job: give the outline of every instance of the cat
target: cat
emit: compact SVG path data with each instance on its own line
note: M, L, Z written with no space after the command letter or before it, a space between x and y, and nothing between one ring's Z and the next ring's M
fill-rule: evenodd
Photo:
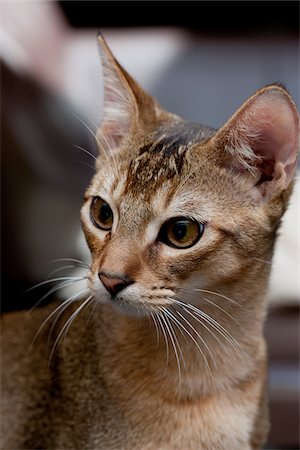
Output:
M2 319L2 449L15 449L198 450L248 450L261 448L266 439L269 425L266 392L266 346L262 332L267 310L265 297L276 234L291 193L299 144L299 118L294 102L284 87L276 84L266 86L254 93L230 119L218 130L188 122L166 111L134 81L115 59L103 38L99 36L104 83L103 118L96 137L99 148L95 174L86 192L81 213L82 226L92 257L87 273L88 294L79 300L74 294L66 303L56 303L27 312L8 313Z

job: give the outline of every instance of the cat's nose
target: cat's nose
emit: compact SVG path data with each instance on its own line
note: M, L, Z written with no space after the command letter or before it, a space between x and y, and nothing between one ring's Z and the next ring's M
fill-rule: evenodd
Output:
M98 272L98 276L100 280L109 293L113 296L117 295L120 292L128 286L134 282L128 277L126 276L115 276L115 275L102 272Z

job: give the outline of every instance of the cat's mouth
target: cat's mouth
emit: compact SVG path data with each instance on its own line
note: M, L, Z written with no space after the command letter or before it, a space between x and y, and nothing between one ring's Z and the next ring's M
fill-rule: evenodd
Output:
M168 307L172 305L176 298L176 289L169 285L154 285L147 287L145 285L135 282L125 283L126 280L120 278L120 284L122 280L123 286L112 286L112 282L115 282L116 279L110 280L109 277L97 276L98 277L89 276L89 289L97 301L101 304L108 304L115 308L119 312L132 316L148 316L157 313L162 308Z
M138 298L132 297L128 295L121 295L119 294L115 296L112 296L108 299L109 303L119 311L128 315L133 316L148 316L154 313L156 313L162 308L172 305L172 301L171 297L166 298L162 298L150 299L145 296Z
M118 311L124 314L132 316L144 316L148 315L148 314L147 310L143 304L137 304L137 302L129 301L121 296L118 295L114 297L111 297L110 302L111 305Z
M128 288L121 292L114 294L101 290L92 289L94 292L94 297L98 299L99 303L103 303L111 305L118 311L124 314L132 316L148 316L159 311L160 308L168 307L173 304L174 292L169 290L153 295L153 293L145 294L147 293L141 294L137 292L137 289Z

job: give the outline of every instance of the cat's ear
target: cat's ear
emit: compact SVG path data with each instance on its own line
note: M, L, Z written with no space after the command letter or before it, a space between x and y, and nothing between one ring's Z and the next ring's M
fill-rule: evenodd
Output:
M292 180L295 169L299 145L299 118L296 107L291 97L283 87L278 85L270 85L260 90L247 100L244 104L217 133L213 138L213 145L220 150L223 158L222 164L232 170L241 174L253 176L253 185L260 196L269 198L287 189Z
M103 88L103 96L101 124L97 132L97 140L104 148L108 147L113 151L118 148L121 142L130 132L132 122L137 114L137 105L132 91L126 78L125 72L114 57L101 34L98 34L98 45L101 57Z
M113 152L117 150L122 142L132 134L135 127L139 122L140 128L143 124L143 111L149 109L150 103L154 102L132 78L118 62L113 55L101 34L98 34L98 43L102 65L103 87L103 103L101 123L97 133L97 139L101 146L108 147Z

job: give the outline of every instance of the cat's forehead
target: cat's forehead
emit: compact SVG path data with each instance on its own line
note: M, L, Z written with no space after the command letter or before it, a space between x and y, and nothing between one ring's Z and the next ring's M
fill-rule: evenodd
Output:
M129 199L131 204L135 200L144 202L143 210L147 210L146 205L150 203L160 205L166 204L177 194L179 186L184 186L187 178L194 172L193 161L188 155L190 150L208 140L215 133L213 129L196 124L179 121L171 123L162 124L150 135L145 137L142 144L138 142L132 142L118 155L110 161L106 160L96 176L93 183L92 195L103 195L108 199L112 196L118 204Z
M142 144L138 149L130 163L127 174L127 185L126 189L132 193L140 194L142 191L147 197L147 193L154 192L161 188L163 184L172 180L173 183L180 180L186 157L187 152L196 145L203 143L214 134L214 130L196 124L180 121L169 124L163 124L157 128L149 140Z

